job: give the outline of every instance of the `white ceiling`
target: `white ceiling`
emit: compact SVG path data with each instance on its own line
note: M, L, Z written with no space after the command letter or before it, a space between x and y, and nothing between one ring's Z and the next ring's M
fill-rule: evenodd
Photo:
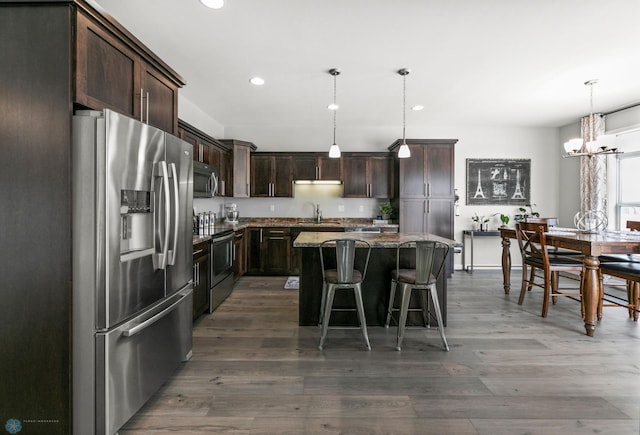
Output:
M188 81L180 94L232 132L271 130L281 131L281 144L258 143L261 150L280 148L296 150L328 148L332 133L332 114L326 107L333 97L333 79L327 70L338 67L343 73L337 78L338 131L393 126L397 136L382 140L387 145L402 134L402 78L396 73L399 68L412 69L407 79L407 107L420 103L426 107L422 112L407 111L407 130L416 125L475 125L480 126L559 127L573 122L589 112L589 90L583 83L590 79L600 79L594 90L594 111L605 112L640 102L640 0L278 0L225 0L225 7L219 10L206 9L196 0L98 0L99 4ZM328 134L318 139L313 133L305 143L288 143L287 129L315 132L320 128ZM258 74L267 81L261 88L250 85L248 79Z

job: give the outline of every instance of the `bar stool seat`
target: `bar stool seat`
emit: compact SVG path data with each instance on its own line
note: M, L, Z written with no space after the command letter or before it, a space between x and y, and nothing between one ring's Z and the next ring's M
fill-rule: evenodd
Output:
M411 296L413 290L421 290L422 313L426 328L430 327L427 294L431 296L432 303L444 349L449 352L449 347L444 332L444 327L438 299L436 286L437 280L443 270L450 247L445 243L433 241L409 241L401 244L397 247L396 258L396 268L392 273L392 279L385 327L388 328L394 312L399 312L396 349L401 350L408 315ZM409 252L413 254L408 256L415 259L415 268L401 268L401 251ZM394 308L396 290L399 284L401 299L399 308ZM439 251L442 255L435 255Z
M324 242L319 246L323 282L319 324L321 328L321 336L318 348L322 352L329 327L331 313L334 311L333 304L336 290L353 290L356 304L355 309L367 350L371 350L367 329L362 294L362 283L365 278L369 260L371 248L370 244L364 240L348 239L332 239ZM366 255L362 272L355 268L356 247L362 248ZM325 250L335 246L335 268L324 268L329 259L325 257Z

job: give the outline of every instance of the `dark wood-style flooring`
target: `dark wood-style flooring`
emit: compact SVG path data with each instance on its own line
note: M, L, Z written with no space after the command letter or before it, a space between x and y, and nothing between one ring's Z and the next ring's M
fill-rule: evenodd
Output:
M394 349L396 328L369 327L372 351L365 351L359 330L330 330L323 352L318 351L319 328L297 326L297 291L282 289L287 277L242 277L231 295L213 314L201 317L194 327L193 356L123 428L119 435L182 434L507 434L640 434L640 325L629 319L624 308L607 308L593 338L585 335L578 302L562 298L550 309L547 319L540 318L542 293L534 288L521 307L517 305L519 289L517 271L512 278L512 295L504 295L499 271L477 271L472 275L457 270L449 284L449 323L445 333L452 351L444 353L437 330L412 329L407 332L401 353Z

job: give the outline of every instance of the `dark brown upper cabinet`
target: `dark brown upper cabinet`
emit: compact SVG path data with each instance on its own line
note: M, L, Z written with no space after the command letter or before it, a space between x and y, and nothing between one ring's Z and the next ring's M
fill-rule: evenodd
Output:
M251 197L292 197L292 158L290 154L272 154L259 153L251 155Z
M420 232L436 234L453 240L454 202L454 146L457 140L427 140L413 139L406 141L409 145L411 156L405 159L397 159L398 175L400 232ZM399 146L399 140L391 146L390 150L395 151Z
M343 163L344 197L351 198L375 198L385 199L393 197L393 161L391 156L386 153L382 155L366 153L358 154L348 154L343 157Z
M184 80L152 53L143 49L144 45L133 39L118 26L104 19L90 9L82 9L76 15L76 47L75 102L85 107L97 110L108 108L129 116L173 134L177 134L178 126L178 89L185 84Z
M256 145L250 142L234 139L224 139L219 141L224 144L230 151L231 155L231 160L224 159L225 163L229 163L229 170L225 169L226 173L230 178L225 188L225 196L230 197L235 197L246 198L250 197L251 153L257 149Z
M325 153L293 153L293 180L342 180L342 159L329 158Z

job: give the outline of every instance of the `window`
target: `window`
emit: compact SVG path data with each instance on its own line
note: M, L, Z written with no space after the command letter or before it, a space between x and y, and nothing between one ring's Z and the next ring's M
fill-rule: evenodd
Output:
M616 207L617 225L618 229L625 229L627 220L640 221L640 170L640 152L632 152L618 155L617 164L617 183L616 188L617 194Z

